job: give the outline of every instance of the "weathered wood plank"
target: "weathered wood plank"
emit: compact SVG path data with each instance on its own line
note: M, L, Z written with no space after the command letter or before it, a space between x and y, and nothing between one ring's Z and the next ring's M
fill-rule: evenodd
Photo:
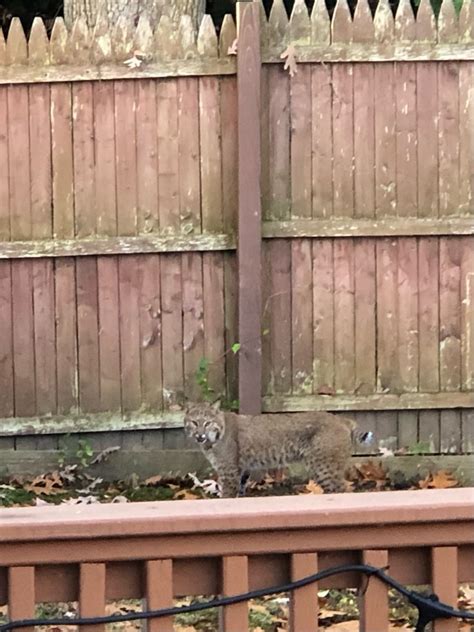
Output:
M263 405L264 412L281 412L286 411L291 412L315 410L340 411L349 410L357 411L362 410L375 410L379 411L456 408L471 408L474 404L474 394L466 392L421 393L382 393L363 395L339 395L335 396L321 395L289 396L268 396L264 398Z
M139 294L138 263L137 256L119 257L119 294L120 328L121 374L122 407L124 411L139 410L141 403L141 383L139 317Z
M367 239L356 239L354 243L354 282L355 320L354 324L355 350L355 392L359 394L374 393L376 389L376 269L375 244L373 240Z
M462 243L459 238L442 238L440 242L439 261L440 277L439 292L440 302L439 321L440 325L439 338L440 372L440 387L442 391L458 391L461 387L461 269Z
M32 241L0 242L0 259L6 259L79 256L104 255L162 253L226 250L236 250L235 242L233 237L225 234L201 235L177 235L169 234L153 235L147 235L124 237L94 237L74 240L64 239Z
M418 431L418 440L423 447L423 451L427 453L440 453L440 410L420 410L419 414Z
M314 240L312 245L313 251L313 373L314 380L313 385L313 393L317 394L321 391L333 390L334 384L334 265L333 241L328 240Z
M158 146L158 177L159 215L160 229L169 232L179 232L181 224L180 218L179 199L179 159L178 136L178 87L177 80L165 80L159 82L156 87L157 93L157 124Z
M100 395L102 411L116 411L121 409L121 384L120 380L121 368L119 313L119 299L118 260L117 257L97 257L98 292L99 334Z
M96 177L95 168L94 145L93 137L91 133L94 124L93 95L93 82L74 84L72 88L73 106L73 137L74 193L74 203L75 235L80 238L87 237L96 234L97 222L95 203L95 183Z
M382 393L388 391L397 392L399 385L398 344L398 292L397 281L398 259L398 244L396 240L384 239L376 243L377 302L377 390Z
M73 134L72 87L67 84L50 85L51 117L52 173L53 231L55 238L71 239L75 236L74 221L74 195Z
M190 233L199 234L202 228L201 207L200 151L199 112L199 81L194 78L181 78L178 82L178 150L179 172L179 210L181 222L181 230L187 234Z
M459 194L460 187L459 172L459 149L460 145L459 110L459 64L445 62L438 64L438 105L439 127L438 145L439 171L439 216L454 214L459 206L460 199ZM443 5L449 5L446 1Z
M372 219L360 217L356 219L326 219L279 221L265 221L262 228L264 238L309 237L321 238L346 237L405 237L447 235L469 235L474 234L474 226L471 217L421 218L409 218L388 216Z
M76 278L75 261L71 258L63 258L56 261L55 270L55 297L56 319L56 361L57 383L57 395L58 415L77 412L78 400L78 370L77 347L77 319L76 296Z
M2 334L0 337L0 414L4 417L9 417L14 415L14 384L13 361L13 349L12 294L11 262L4 261L0 263L0 321L2 324Z
M418 388L419 364L419 335L418 331L419 315L418 290L418 247L416 238L404 238L399 240L398 247L398 351L399 373L399 387L404 391L416 392Z
M199 399L202 395L196 376L200 361L205 357L204 346L204 316L202 256L198 253L185 253L182 258L183 317L183 350L184 372L184 391L186 398L192 401Z
M232 77L223 77L220 81L220 97L221 127L222 135L221 140L222 164L223 210L224 232L233 234L237 231L238 208L238 129L237 124L238 110L237 80ZM262 152L261 160L263 164L265 160Z
M199 80L199 107L200 157L200 165L202 212L202 227L204 232L221 232L223 228L223 219L222 208L223 204L221 146L221 119L219 85L218 79L214 77L206 77Z
M419 300L418 311L419 343L419 387L421 391L430 392L437 392L439 388L439 240L435 238L427 238L419 241L418 248L418 284Z
M314 218L325 218L332 216L333 212L333 194L332 171L333 148L332 135L332 78L330 69L321 65L314 65L312 69L311 83L312 99L312 214Z
M225 351L224 344L225 340L224 333L224 271L222 253L203 253L202 258L203 283L204 329L204 348L205 356L209 361L209 384L217 396L225 394L225 375L224 370L225 364L224 357Z
M124 81L118 81L114 83L115 127L115 158L116 180L117 210L117 230L119 235L126 236L136 235L137 229L137 134L135 111L136 105L135 84Z
M163 401L163 392L162 383L163 379L162 358L161 294L160 279L160 257L142 255L137 257L139 292L140 346L141 386L141 402L145 410L161 410Z
M165 408L181 401L184 390L183 343L183 317L182 274L181 257L173 254L167 254L161 258L160 264L161 284L162 332L163 399Z
M159 227L158 196L157 132L156 134L157 125L156 81L148 80L138 82L136 89L136 124L137 142L136 146L137 157L137 234L145 234L156 231Z
M3 240L10 240L10 201L9 168L3 168L0 174L0 238ZM6 130L8 125L8 110L7 101L8 87L0 87L0 128ZM0 135L0 163L4 165L9 165L8 138L7 133Z
M302 67L290 80L290 111L291 129L290 144L291 166L291 218L311 218L312 212L311 205L312 195L311 132L312 128L311 107L311 67Z
M292 303L291 307L292 313L292 328L291 332L292 340L292 390L293 394L302 393L311 393L313 384L313 305L312 300L308 300L312 295L312 278L313 274L312 265L312 245L310 240L302 239L291 242L291 267Z
M334 299L334 376L336 393L349 393L355 391L355 340L354 321L355 317L354 294L355 290L354 281L354 244L352 239L334 240L334 284L335 290Z
M239 353L239 409L241 413L254 414L261 412L262 346L261 339L262 333L261 318L262 314L261 265L261 210L260 165L261 158L260 137L260 93L261 75L259 27L260 23L260 13L258 3L238 3L239 42L238 63L238 170L239 203L238 222L238 262L239 296L238 302L239 342L241 346ZM285 260L289 262L289 249Z
M115 103L114 84L105 82L93 83L94 113L94 131L95 171L98 185L95 192L95 197L97 212L97 232L101 235L117 235L117 205L116 182L117 177L115 161L116 143L114 112ZM121 121L120 126L125 125Z
M33 281L31 261L17 261L12 264L12 286L13 348L14 352L13 365L15 401L15 414L21 416L34 415L36 410L35 375L34 342Z

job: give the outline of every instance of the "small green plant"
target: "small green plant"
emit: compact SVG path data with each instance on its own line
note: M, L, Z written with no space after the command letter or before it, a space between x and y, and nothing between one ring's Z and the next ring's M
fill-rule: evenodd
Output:
M427 441L419 441L409 446L408 450L408 454L417 455L422 455L430 452L430 443Z
M75 444L70 442L70 437L68 434L62 442L59 457L59 466L62 467L67 464L76 463L82 468L84 469L90 466L93 459L93 449L89 441L80 438Z

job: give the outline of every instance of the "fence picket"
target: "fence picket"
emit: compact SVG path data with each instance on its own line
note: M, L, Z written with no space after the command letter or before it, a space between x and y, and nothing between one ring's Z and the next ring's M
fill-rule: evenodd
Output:
M270 47L277 48L283 52L286 42L287 44L288 16L283 1L284 0L274 0L269 17L268 26Z
M180 59L192 59L196 57L198 53L194 26L190 15L183 15L180 20L178 35L178 39L180 48L179 55Z
M431 3L431 0L421 0L417 13L416 20L416 38L418 41L437 42L437 32L436 21Z
M49 52L50 46L43 20L36 16L33 21L29 37L28 46L28 60L30 64L35 65L47 66L49 63Z
M454 5L453 0L443 0L440 9L438 20L438 41L444 43L454 43L458 41L459 35L458 17Z
M203 18L200 26L197 41L197 47L200 55L207 58L213 58L218 56L218 40L214 23L210 15L206 14Z
M164 61L168 61L177 58L179 51L179 47L177 39L177 31L173 26L169 17L164 14L161 17L155 32L155 46L156 56Z
M59 17L55 19L51 33L50 46L50 53L51 63L56 65L65 64L70 60L70 46L69 35L66 27L63 18Z
M331 23L325 0L316 0L313 6L313 9L311 15L311 25L312 31L311 40L313 44L330 44L331 28Z
M377 6L374 17L375 41L382 43L391 43L394 38L394 20L392 11L388 0L380 0Z
M459 16L459 41L467 43L474 41L474 4L468 0L464 0L461 9Z
M235 23L233 18L231 14L226 14L223 20L220 32L219 41L219 54L222 59L228 56L228 52L230 48L236 39L237 35Z
M306 45L310 43L311 33L311 25L307 7L304 0L296 0L291 13L289 24L289 39L293 45Z
M82 16L77 18L72 28L70 39L71 52L71 56L74 61L74 63L87 65L91 58L90 52L91 40L89 30L85 20Z
M26 64L28 60L28 55L27 42L23 28L20 19L15 17L13 18L8 32L6 44L6 51L7 63L11 65L17 65Z

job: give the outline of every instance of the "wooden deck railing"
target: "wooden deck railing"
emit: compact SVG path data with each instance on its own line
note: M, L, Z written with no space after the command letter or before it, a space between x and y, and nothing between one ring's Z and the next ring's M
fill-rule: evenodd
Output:
M145 598L150 609L172 606L174 597L185 595L232 595L297 579L339 564L364 562L379 567L387 567L391 577L406 585L430 584L442 601L455 606L458 583L474 582L474 489L464 489L226 500L181 501L122 505L70 506L4 509L0 513L0 603L7 603L10 620L34 616L36 603L78 601L80 614L84 616L104 615L107 600ZM346 573L295 591L290 602L290 619L293 632L311 632L317 630L317 590L326 587L359 587L360 576ZM387 587L373 577L361 597L361 629L371 632L388 630ZM224 632L245 632L248 628L248 609L245 603L226 607L222 617ZM173 628L171 619L157 619L149 624L153 632L170 632ZM455 619L435 623L435 630L458 630Z

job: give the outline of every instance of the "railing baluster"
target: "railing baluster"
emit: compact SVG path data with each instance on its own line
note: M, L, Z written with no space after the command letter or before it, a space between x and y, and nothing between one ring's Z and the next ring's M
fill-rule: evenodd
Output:
M151 560L146 563L146 592L147 608L153 610L171 607L173 606L173 568L171 559L164 559L160 560ZM163 617L165 618L152 619L147 622L147 632L173 632L173 621L172 617Z
M458 568L457 547L451 546L444 546L440 547L433 547L431 560L432 570L432 585L433 591L439 598L443 602L454 607L457 605L458 585ZM440 619L434 622L433 628L434 632L454 632L458 630L458 623L456 619Z
M290 632L297 632L303 631L307 632L317 632L318 628L318 591L317 584L312 584L305 587L293 591L290 598ZM316 553L304 553L291 555L291 580L295 581L318 572L318 559Z
M35 617L35 571L34 567L28 566L24 567L10 567L8 577L8 614L10 621ZM22 628L26 632L33 632L34 628Z
M80 580L79 611L81 616L86 617L105 616L105 605L106 597L105 593L106 567L105 563L82 563L80 566ZM101 632L105 629L105 625L93 625L89 626L81 626L81 632Z
M373 576L370 580L361 580L368 581L360 597L360 628L361 632L386 632L389 628L388 590L386 585ZM388 563L388 552L385 550L368 550L363 551L362 562L366 564L381 568L387 567Z
M248 591L248 560L247 556L229 556L222 559L222 591L223 595L228 596L240 594ZM248 604L244 602L242 603L229 606L223 608L220 616L220 628L221 632L246 632L248 629Z

